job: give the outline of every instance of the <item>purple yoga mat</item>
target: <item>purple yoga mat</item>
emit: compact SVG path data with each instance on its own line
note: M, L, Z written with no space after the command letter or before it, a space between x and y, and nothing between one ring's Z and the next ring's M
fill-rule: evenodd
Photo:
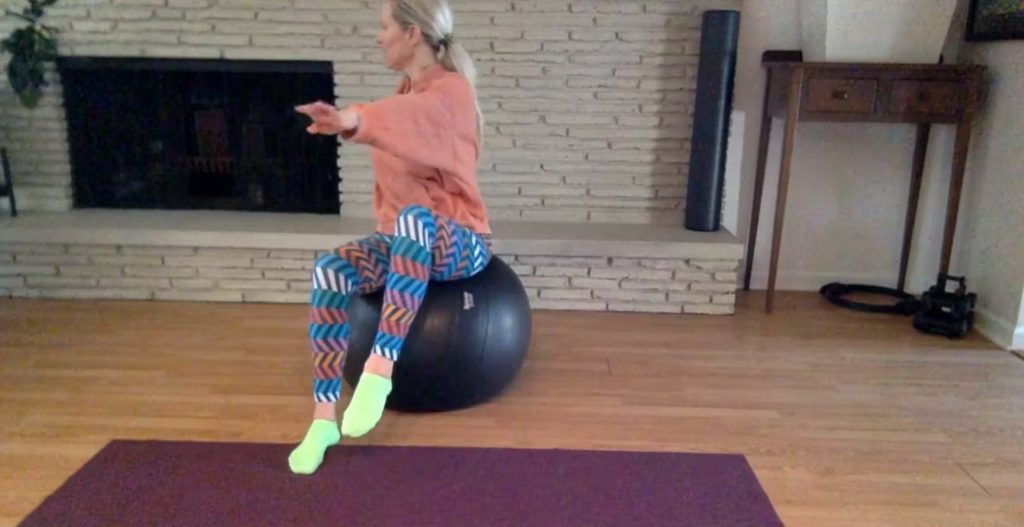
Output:
M319 471L310 477L291 474L286 463L293 445L146 441L117 441L110 443L22 522L20 527L327 527L334 526L357 527L660 527L772 527L783 526L744 457L735 455L555 450L417 447L341 446L331 449Z

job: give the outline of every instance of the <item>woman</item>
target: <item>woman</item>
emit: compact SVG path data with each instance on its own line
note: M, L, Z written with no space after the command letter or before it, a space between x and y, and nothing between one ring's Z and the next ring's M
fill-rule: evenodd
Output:
M318 259L314 268L310 318L315 407L312 424L300 445L290 454L289 465L295 473L311 474L322 462L326 449L340 441L342 435L356 437L367 434L381 418L391 387L391 372L401 353L403 341L425 295L428 281L466 278L480 272L490 259L490 229L487 212L476 182L482 120L473 85L475 74L472 59L452 37L453 16L445 0L387 0L381 8L381 25L377 42L390 69L406 73L396 94L374 103L354 105L341 110L320 102L296 108L313 120L308 132L333 135L371 147L375 179L373 206L379 223L375 233ZM340 395L343 363L348 343L347 307L351 294L364 294L385 287L382 314L372 351L338 429L335 407Z

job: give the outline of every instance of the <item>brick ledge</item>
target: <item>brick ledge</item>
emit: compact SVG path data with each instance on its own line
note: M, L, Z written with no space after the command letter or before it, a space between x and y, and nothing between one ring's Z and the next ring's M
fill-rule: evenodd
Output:
M62 213L31 213L21 218L0 220L0 298L105 299L208 302L307 303L311 288L310 273L317 256L351 239L371 233L374 222L329 216L206 212L110 211L75 211ZM521 279L533 309L584 310L717 315L734 315L738 265L744 248L728 233L694 233L679 229L617 225L496 223L495 249Z
M369 219L323 215L198 211L77 210L68 212L28 212L17 218L3 217L0 221L0 243L40 243L94 245L140 245L153 246L325 250L371 233L376 222ZM696 232L674 227L622 224L601 224L511 222L493 222L495 252L501 254L535 254L586 257L668 258L741 260L744 256L744 244L735 236L725 231L710 233Z

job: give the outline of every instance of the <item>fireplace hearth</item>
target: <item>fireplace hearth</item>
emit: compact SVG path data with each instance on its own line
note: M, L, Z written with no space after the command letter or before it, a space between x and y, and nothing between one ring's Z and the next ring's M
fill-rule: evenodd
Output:
M68 129L75 208L226 210L332 214L339 212L338 142L336 138L310 135L305 130L309 120L293 110L296 105L316 100L334 100L332 64L326 62L245 61L73 57L60 60L59 66L63 85Z

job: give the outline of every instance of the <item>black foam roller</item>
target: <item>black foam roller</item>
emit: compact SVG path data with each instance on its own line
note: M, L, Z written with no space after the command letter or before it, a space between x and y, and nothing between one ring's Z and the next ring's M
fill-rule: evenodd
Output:
M740 12L725 10L706 11L703 17L699 63L685 213L685 226L688 230L701 231L717 231L720 227L727 148L732 107L740 20Z

